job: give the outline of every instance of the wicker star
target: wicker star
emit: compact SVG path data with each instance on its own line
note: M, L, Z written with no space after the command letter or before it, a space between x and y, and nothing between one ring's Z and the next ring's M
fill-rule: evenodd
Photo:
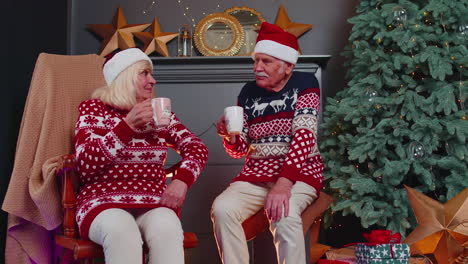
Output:
M144 52L149 55L151 53L155 51L163 56L168 57L169 53L166 44L170 41L178 36L178 33L161 32L160 25L157 19L155 18L150 28L149 32L135 32L134 35L144 43Z
M296 36L297 38L309 30L313 27L313 25L305 24L293 23L289 18L283 5L281 4L276 17L275 24L279 27Z
M147 28L151 24L127 24L127 23L122 10L119 6L114 16L111 24L89 24L88 27L103 39L101 47L100 55L104 56L108 54L117 49L123 50L128 48L135 47L135 44L132 33L142 31Z
M331 250L331 246L325 245L318 243L311 243L310 250L310 263L316 263L330 248Z
M442 204L409 187L405 186L410 202L418 222L418 225L414 231L410 233L403 243L410 244L411 254L433 254L439 263L446 263L447 260L454 260L463 250L462 244L468 242L468 188L465 189L450 200L444 204Z

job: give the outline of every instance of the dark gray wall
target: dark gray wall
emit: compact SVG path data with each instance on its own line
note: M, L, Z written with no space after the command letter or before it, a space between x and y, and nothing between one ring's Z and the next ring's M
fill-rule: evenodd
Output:
M10 0L2 5L7 12L2 16L2 24L7 29L7 33L0 43L3 51L1 55L1 71L7 96L2 97L1 108L4 116L0 138L1 163L0 172L0 203L3 199L13 164L15 146L24 104L35 61L40 52L63 54L67 53L67 45L69 54L79 54L98 53L101 41L85 29L85 24L109 24L119 4L123 8L128 23L150 23L154 17L158 18L164 32L177 32L179 25L189 22L183 15L183 11L176 1L155 1L155 5L150 8L152 0L125 0L117 1L113 0L39 1L26 0L21 2ZM237 1L190 0L180 2L192 5L189 13L197 22L206 14L223 11L234 6L247 6L258 10L268 22L273 23L280 4L284 5L290 18L294 22L315 25L312 29L298 39L304 55L331 54L332 58L323 74L323 97L332 96L345 86L343 60L339 55L347 41L351 25L346 23L346 19L352 16L358 0L318 0L302 1L298 0L282 1L275 0ZM228 166L212 166L206 172L208 185L196 183L190 191L190 195L201 200L212 200L216 194L213 190L225 185L238 169L238 165L233 164ZM200 238L209 242L200 245L200 251L187 251L191 263L204 263L206 253L211 258L215 249L211 239L211 234L201 234ZM183 215L184 225L193 230L206 230L209 220L206 213L210 205L206 203L199 215ZM5 212L0 212L0 261L3 260L6 217ZM233 88L223 87L222 91L226 91L226 95L234 96L237 86ZM176 39L168 45L171 56L175 55ZM263 251L256 250L255 259L262 259ZM207 94L206 102L215 102L219 98L214 98ZM67 30L67 14L70 23ZM187 107L181 104L176 107ZM224 177L213 177L221 174ZM177 102L184 100L177 98Z
M156 1L152 6L152 0L139 1L91 0L71 1L71 9L69 35L69 54L78 54L99 53L101 40L85 28L87 24L110 24L118 6L122 7L128 24L151 23L154 17L158 19L163 32L178 32L178 28L183 24L190 22L183 14L185 6L190 5L187 15L194 20L194 24L208 14L223 11L234 6L245 6L256 9L269 23L274 23L280 4L283 4L292 22L307 24L312 24L313 28L298 39L303 55L333 55L322 74L322 97L325 98L333 95L345 86L343 59L339 54L347 43L351 26L345 21L353 15L358 0L297 0L283 1L273 0L241 1L227 0L223 1L205 0L181 0L182 6L178 6L178 1ZM157 96L168 96L172 98L174 111L188 127L198 134L208 130L201 138L210 146L210 155L208 165L199 179L190 190L188 199L184 206L182 220L185 230L196 232L200 240L199 248L187 250L188 263L220 263L212 233L209 212L212 201L229 183L241 168L242 160L233 160L223 153L219 140L213 127L209 129L222 113L223 106L234 104L242 83L218 84L197 84L190 85L164 84L156 85ZM267 263L276 263L269 234L264 234L253 243L250 244L253 257L251 262L256 264ZM175 39L168 44L170 56L176 56L177 40Z
M2 204L8 185L13 165L16 143L24 106L35 62L39 53L44 52L62 54L66 54L67 48L67 2L62 0L42 1L29 0L21 1L8 0L1 3L2 12L0 23L4 27L4 32L0 42L0 78L2 82L1 88L4 94L0 98L0 112L2 113L0 135L0 204ZM7 214L0 209L0 263L4 263L4 255L6 230Z
M0 43L0 47L5 51L1 53L0 71L6 93L2 98L0 104L3 115L0 139L0 202L3 200L13 165L14 153L22 112L35 62L40 52L63 54L76 54L98 53L100 41L85 29L85 24L109 24L118 5L123 7L128 23L150 23L154 17L158 18L164 32L177 32L179 25L189 22L183 15L183 11L176 1L157 1L151 9L152 0L101 0L97 1L89 0L17 1L9 0L2 3L4 13L1 17L1 24L5 26L7 33ZM245 1L181 0L182 3L192 4L189 13L197 22L206 14L223 11L234 6L248 6L260 12L268 22L273 23L280 4L284 4L290 19L294 22L314 25L313 29L301 36L299 40L303 55L331 54L332 58L323 74L323 97L332 96L344 87L345 82L344 77L343 59L339 55L347 41L351 25L346 23L346 19L352 16L358 0L314 0L306 1L292 0L288 1L268 0ZM204 173L207 183L197 182L190 191L190 196L201 200L208 201L214 199L217 190L227 184L239 168L238 161L230 161L230 164L212 164ZM200 244L199 250L186 252L191 263L218 263L214 260L209 262L204 260L214 258L216 253L211 234L199 233L199 238L206 242ZM184 209L183 221L188 230L207 230L209 223L207 214L210 204L202 204L199 214L185 214L191 210ZM223 87L220 91L224 94L223 102L207 93L206 102L218 102L218 108L222 108L221 104L232 102L230 98L234 97L240 86L236 85ZM3 262L6 214L0 210L0 262ZM271 258L271 249L260 248L255 255L256 263L261 263L260 259ZM189 112L186 108L194 103L179 104L185 100L181 97L175 99L177 112ZM169 45L170 54L174 57L176 43L174 39ZM212 129L201 138L214 137ZM255 244L259 244L270 238L266 235ZM203 118L199 125L204 127L207 119ZM162 94L169 91L162 87L159 91ZM204 88L208 91L215 88L209 85ZM343 235L337 232L338 237Z
M291 21L296 23L311 24L313 28L298 39L303 55L319 55L328 54L333 56L329 62L323 78L324 97L332 96L345 85L344 75L343 58L339 55L347 41L351 26L345 21L354 15L354 9L359 0L291 0L287 1L271 0L258 0L254 1L238 0L226 0L222 1L208 0L181 0L182 7L178 5L178 1L158 1L150 8L152 0L139 1L125 0L102 0L98 1L90 0L80 0L72 2L72 8L70 34L70 54L78 54L99 53L100 40L86 29L86 24L110 24L117 7L122 6L128 24L145 23L151 23L154 17L158 19L163 32L178 32L178 28L183 24L189 22L188 16L194 19L195 23L208 14L216 12L222 12L226 9L235 6L247 6L260 12L267 22L274 23L280 4L283 4ZM176 56L177 39L173 39L168 45L171 56ZM190 6L187 18L183 14L186 5Z
M209 216L210 206L217 195L222 192L240 170L243 164L243 159L233 159L227 155L222 146L221 141L213 126L223 111L224 106L236 104L236 96L245 82L255 78L251 69L252 60L248 57L231 57L215 58L200 57L187 59L171 58L154 58L156 80L160 80L156 86L156 96L172 98L173 109L181 121L203 140L209 149L209 158L208 163L201 175L188 194L182 213L182 220L185 230L195 231L200 239L200 248L191 249L190 263L204 263L208 261L215 264L219 261L212 232L211 222ZM272 242L268 232L264 232L251 246L253 253L252 263L265 263L272 264L276 262ZM321 73L317 65L320 60L311 56L301 56L295 68L304 71L313 72L320 80ZM172 151L168 158L167 163L172 165L181 159Z

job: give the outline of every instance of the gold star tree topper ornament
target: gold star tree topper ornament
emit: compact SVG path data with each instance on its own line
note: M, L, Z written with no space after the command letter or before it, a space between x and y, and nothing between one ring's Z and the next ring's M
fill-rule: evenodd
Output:
M156 18L154 18L153 22L150 28L149 32L138 32L132 33L144 43L144 47L143 51L148 55L155 51L163 56L168 57L169 53L166 44L178 36L178 33L161 32L160 24Z
M405 186L409 199L417 220L418 225L414 231L410 233L403 243L410 244L411 254L433 254L439 263L452 263L463 251L463 244L468 241L468 188L465 189L450 200L444 204L434 200L423 194L407 186Z
M281 4L276 17L275 24L276 25L281 28L294 35L298 38L313 27L313 25L305 24L303 24L291 22L283 5Z
M117 49L121 49L122 50L130 48L135 47L135 44L132 33L142 31L147 28L151 24L127 24L125 17L121 8L118 7L111 24L88 24L89 28L103 39L101 47L101 50L99 55L104 56L108 54Z

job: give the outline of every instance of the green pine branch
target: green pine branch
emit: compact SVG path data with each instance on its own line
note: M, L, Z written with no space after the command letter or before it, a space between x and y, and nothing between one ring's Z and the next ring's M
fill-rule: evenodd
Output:
M459 31L465 27L468 31L468 2L460 0L421 0L415 1L363 0L356 7L357 15L347 21L353 24L348 44L342 54L346 59L348 86L331 98L327 98L319 142L326 168L324 173L327 191L334 196L332 212L324 220L333 221L332 214L354 215L360 218L363 227L378 226L405 234L417 225L403 186L408 185L442 202L446 201L468 186L468 150L466 143L468 132L467 110L468 88L466 81L468 74L468 53L467 48L468 32ZM406 12L401 16L403 8Z

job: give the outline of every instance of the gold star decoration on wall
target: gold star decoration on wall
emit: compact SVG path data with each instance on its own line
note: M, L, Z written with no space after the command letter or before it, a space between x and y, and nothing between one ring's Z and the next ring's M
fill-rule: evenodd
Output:
M156 18L155 18L150 28L149 32L138 32L132 33L144 43L144 47L143 51L148 55L155 51L163 56L168 57L169 53L166 44L170 41L178 36L178 33L161 32L160 24Z
M292 34L298 38L313 27L313 25L296 23L292 22L291 22L283 5L281 4L279 9L275 20L275 24L279 27ZM299 49L299 54L302 54L300 47Z
M111 24L88 24L89 29L91 30L102 38L103 38L100 54L98 55L104 56L108 54L117 49L123 50L128 48L135 47L135 44L132 33L136 32L140 32L147 28L151 24L127 24L125 17L121 8L118 7Z
M276 17L275 24L276 25L281 28L294 35L298 38L313 27L313 25L305 24L303 24L291 22L283 5L281 4Z
M467 243L468 239L468 188L465 189L450 200L443 204L407 186L405 186L410 202L418 223L418 225L408 236L403 243L410 244L411 254L433 254L439 263L446 263L447 260L453 260L463 252L462 244Z

